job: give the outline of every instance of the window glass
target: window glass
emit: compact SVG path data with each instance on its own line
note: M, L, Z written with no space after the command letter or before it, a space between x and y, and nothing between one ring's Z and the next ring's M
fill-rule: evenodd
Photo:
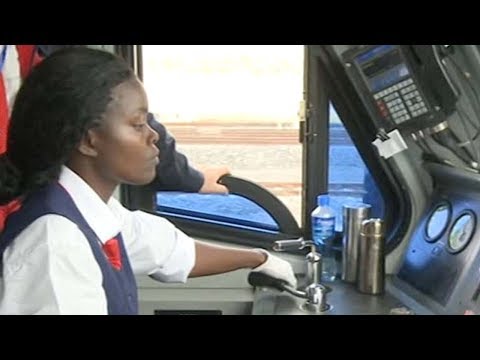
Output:
M371 213L371 217L383 217L384 213L384 201L375 182L371 176L361 157L341 121L333 105L330 105L329 156L329 193L331 197L331 205L336 211L336 231L342 231L343 213L343 204L366 203L372 206Z
M164 124L177 141L177 149L188 157L191 164L200 169L211 166L228 166L234 176L255 182L274 194L285 204L300 224L301 194L301 167L302 147L298 140L298 108L303 96L303 46L278 45L143 45L143 69L144 83L149 99L149 107L156 119ZM234 223L249 222L253 224L261 224L260 229L276 226L268 214L250 201L236 196L201 195L162 191L157 198L160 211L185 214L186 208L198 217L211 221L214 216L223 216L224 220L230 219Z

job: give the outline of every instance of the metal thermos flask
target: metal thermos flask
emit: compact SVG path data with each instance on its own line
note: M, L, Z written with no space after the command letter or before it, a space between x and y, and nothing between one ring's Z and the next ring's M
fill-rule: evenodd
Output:
M357 288L360 292L373 295L383 294L385 286L385 231L384 222L380 219L371 219L363 221L360 234L359 258L357 280Z
M342 241L343 245L342 250L342 280L346 282L353 283L357 282L357 273L359 250L360 233L362 224L362 222L370 216L371 205L361 203L360 204L346 205L343 206L343 237Z

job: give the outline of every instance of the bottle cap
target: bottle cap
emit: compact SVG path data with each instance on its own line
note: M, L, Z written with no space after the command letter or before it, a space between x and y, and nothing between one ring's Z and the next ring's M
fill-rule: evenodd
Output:
M317 205L320 206L328 206L329 204L329 195L325 195L325 194L323 195L319 195L317 198Z

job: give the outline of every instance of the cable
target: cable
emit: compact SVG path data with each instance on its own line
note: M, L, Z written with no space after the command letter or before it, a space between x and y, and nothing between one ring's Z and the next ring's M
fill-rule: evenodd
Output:
M471 126L477 131L477 135L480 130L480 128L479 126L477 130L477 126L477 125L466 112L465 113L461 107L458 107L457 110L457 112L461 113L468 121Z
M480 160L479 152L478 151L478 147L476 147L473 141L473 137L470 137L469 132L466 125L466 121L461 112L459 111L458 113L466 135L468 141L466 143L462 144L458 144L458 146L463 147L467 147L465 146L470 145L472 151L474 155L476 163L478 164ZM478 132L477 130L477 134L478 136Z
M479 151L478 146L475 146L475 140L477 140L480 134L480 127L478 123L476 125L467 113L462 110L461 106L458 106L457 108L459 116L465 131L467 137L476 156L477 164L480 160L480 155ZM455 70L465 81L473 96L468 96L466 93L467 98L471 100L470 105L474 113L479 113L480 107L480 99L479 95L477 91L471 82L471 80L461 68L460 66L452 57L448 56L447 58L452 65ZM476 134L472 137L470 137L465 122L465 118L476 131ZM477 107L477 109L474 108Z
M472 119L459 107L458 109L458 113L463 125L464 129L472 148L472 152L473 151L476 153L477 157L477 163L479 159L480 161L480 155L479 150L477 146L475 146L475 142L478 138L480 134L480 128L476 128L477 132L471 137L469 135L470 133L467 128L465 124L465 119L467 119L470 124L474 129L475 131L475 126L473 123Z
M448 127L438 132L431 135L431 138L435 141L440 145L443 146L451 151L468 166L475 170L477 169L478 165L475 158L464 148L458 146L459 142L460 142L456 134Z
M449 130L443 134L434 134L433 139L456 153L463 161L473 167L478 166L480 158L478 150L473 141L474 141L480 132L480 126L474 124L473 120L468 116L464 116L465 114L457 104L457 111L468 141L462 144L453 131ZM437 46L433 44L433 50L435 58L444 75L452 88L456 89L458 96L465 93L460 90L464 87L456 82L454 83L451 78L447 73L446 64L443 60L448 59L453 65L456 71L465 79L468 86L473 92L472 110L475 112L473 105L474 102L480 109L480 99L476 90L470 82L470 80L465 73L456 62L449 54L440 59ZM473 137L470 138L466 123L466 118L476 130L477 134ZM471 147L471 153L464 147L469 143ZM460 151L455 151L454 141L460 150ZM465 94L468 98L472 98ZM470 159L470 161L465 160Z
M473 100L471 104L473 110L475 114L480 114L480 97L477 91L471 81L471 80L465 73L461 68L460 65L451 57L449 56L444 59L448 59L449 61L453 66L456 72L463 78L464 78L466 83L471 91L473 95ZM475 127L477 128L477 131L480 131L480 126L478 123ZM475 104L475 106L472 105Z
M430 161L432 161L447 165L453 167L454 167L452 163L446 159L444 159L440 157L436 154L428 143L426 139L420 136L416 136L417 140L416 142L417 144L423 152L423 156L425 160Z
M437 46L436 45L432 45L433 53L438 66L442 72L445 79L448 83L451 88L456 94L457 98L460 93L460 92L455 85L446 69L442 60L446 58L441 59L440 57Z

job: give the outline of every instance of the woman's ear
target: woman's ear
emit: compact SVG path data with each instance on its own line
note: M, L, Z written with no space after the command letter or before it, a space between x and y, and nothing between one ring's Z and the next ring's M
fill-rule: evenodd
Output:
M85 133L76 149L82 154L82 155L90 157L96 157L98 154L96 147L96 135L94 129L90 129Z

